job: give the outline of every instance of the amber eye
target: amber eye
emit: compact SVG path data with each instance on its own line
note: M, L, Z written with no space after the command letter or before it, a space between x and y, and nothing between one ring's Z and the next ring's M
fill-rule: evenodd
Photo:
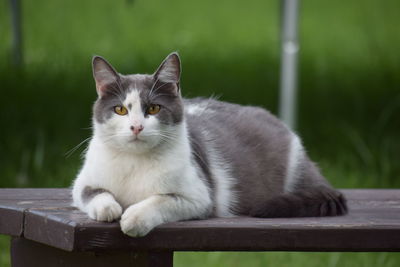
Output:
M160 105L153 104L151 105L150 105L147 111L148 114L153 115L157 114L160 111L161 107Z
M115 106L114 109L115 113L122 116L122 115L126 115L128 113L127 109L123 106Z

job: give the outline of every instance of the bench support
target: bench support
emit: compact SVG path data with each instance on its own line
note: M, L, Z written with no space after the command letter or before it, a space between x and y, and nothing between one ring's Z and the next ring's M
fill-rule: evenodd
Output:
M161 252L132 252L128 251L104 252L70 252L45 245L22 238L14 237L11 241L11 267L48 267L52 266L63 267L68 267L72 266L77 267L94 267L119 266L123 267L127 266L134 267L173 267L173 251Z

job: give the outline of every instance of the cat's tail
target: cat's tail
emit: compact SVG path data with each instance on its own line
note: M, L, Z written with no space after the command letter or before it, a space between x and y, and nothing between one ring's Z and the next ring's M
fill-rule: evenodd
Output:
M338 191L329 187L324 186L320 187L310 188L291 193L285 193L272 198L266 202L253 207L249 215L254 217L273 218L298 217L309 217L332 216L342 215L346 214L348 210L346 200L342 194Z

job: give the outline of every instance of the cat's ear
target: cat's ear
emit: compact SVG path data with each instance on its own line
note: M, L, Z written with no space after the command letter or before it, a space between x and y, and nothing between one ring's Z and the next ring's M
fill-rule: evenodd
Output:
M92 60L93 75L96 83L96 88L97 92L100 97L104 95L107 89L107 88L116 83L118 83L119 79L119 75L111 65L110 63L109 63L103 58L99 56L94 56Z
M174 53L169 54L161 64L156 71L154 75L155 79L161 82L170 83L174 83L178 84L180 80L181 70L181 65L179 56L177 52L172 52Z

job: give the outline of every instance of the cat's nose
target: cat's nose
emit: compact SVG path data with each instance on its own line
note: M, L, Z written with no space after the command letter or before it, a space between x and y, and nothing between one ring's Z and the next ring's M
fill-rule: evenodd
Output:
M140 125L136 126L131 126L130 128L132 132L136 135L137 135L144 129L143 125Z

